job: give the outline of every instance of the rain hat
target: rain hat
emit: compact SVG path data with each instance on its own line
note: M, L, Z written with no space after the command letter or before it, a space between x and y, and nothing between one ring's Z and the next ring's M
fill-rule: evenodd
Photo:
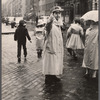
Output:
M19 23L19 25L24 25L25 21L24 23L24 20L20 20Z
M64 10L65 9L63 9L59 6L54 6L51 10L52 13L55 12L61 11L60 12Z

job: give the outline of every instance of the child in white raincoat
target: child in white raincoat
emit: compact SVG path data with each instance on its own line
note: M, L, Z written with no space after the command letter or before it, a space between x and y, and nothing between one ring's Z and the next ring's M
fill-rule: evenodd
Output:
M43 33L44 25L40 24L42 25L38 25L35 30L35 34L34 34L36 37L36 44L37 56L38 58L42 58L42 53L43 49L44 39Z

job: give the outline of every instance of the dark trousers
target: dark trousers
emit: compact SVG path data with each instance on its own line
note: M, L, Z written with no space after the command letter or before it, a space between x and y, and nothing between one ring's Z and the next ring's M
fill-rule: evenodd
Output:
M17 49L18 48L17 52L17 56L18 58L21 57L21 48L23 45L24 57L28 56L27 55L27 51L26 44L22 44L18 43L17 47L18 45Z
M42 49L37 49L37 57L40 58L42 57Z

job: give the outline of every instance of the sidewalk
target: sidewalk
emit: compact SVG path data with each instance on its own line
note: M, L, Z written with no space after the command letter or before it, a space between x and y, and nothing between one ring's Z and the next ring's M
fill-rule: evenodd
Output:
M61 82L55 84L47 85L46 85L44 81L44 77L42 74L42 59L39 61L38 61L36 52L35 41L34 33L29 31L29 33L32 39L32 43L31 44L28 40L27 43L27 47L28 53L27 60L28 61L24 62L23 50L22 53L22 57L21 64L18 64L16 54L17 56L17 44L15 40L14 42L13 34L6 35L2 35L2 100L98 100L98 84L97 80L93 81L94 80L88 80L83 77L84 73L84 69L81 68L82 60L83 56L83 52L79 52L78 59L77 61L74 60L70 57L65 48L64 61L64 72L62 76L61 77Z

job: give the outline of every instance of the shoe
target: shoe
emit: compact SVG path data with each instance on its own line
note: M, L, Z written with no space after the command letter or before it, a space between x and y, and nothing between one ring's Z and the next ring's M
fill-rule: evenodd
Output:
M21 58L18 58L18 63L20 63L21 62Z
M86 74L82 77L89 78L91 76L88 74Z
M53 74L53 79L56 83L57 82L61 81L60 78L59 78L54 75Z
M92 79L96 79L96 75L94 75L93 74Z
M27 60L25 56L24 58L24 62L28 61Z

